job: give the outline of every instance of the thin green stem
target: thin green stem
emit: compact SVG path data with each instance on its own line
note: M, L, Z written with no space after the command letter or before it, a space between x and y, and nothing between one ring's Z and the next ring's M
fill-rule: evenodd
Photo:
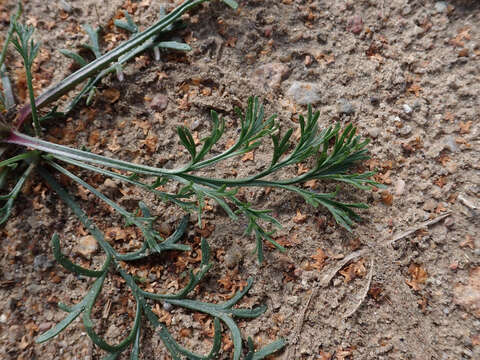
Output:
M0 168L1 168L10 164L15 163L21 160L29 159L37 156L38 155L38 151L30 151L15 156L0 162Z
M185 12L198 5L209 0L187 0L164 17L159 21L142 32L136 34L131 38L113 50L101 56L76 72L68 76L59 83L49 89L38 97L35 104L39 108L57 99L66 93L80 83L89 78L119 59L123 55L140 45L163 30L180 18ZM25 106L20 112L19 120L17 125L20 126L23 122L30 114L33 109L29 106Z
M16 12L11 18L11 20L7 34L4 45L0 54L0 70L1 68L4 63L8 48L8 45L11 39L11 37L14 31L14 25L20 16L22 12L22 7L20 2L17 6L17 8ZM1 72L3 73L4 70L2 68Z
M40 137L41 133L41 129L40 124L38 118L37 108L35 102L35 97L33 87L33 80L31 70L31 66L25 63L26 79L30 100L31 112L32 118L36 137Z

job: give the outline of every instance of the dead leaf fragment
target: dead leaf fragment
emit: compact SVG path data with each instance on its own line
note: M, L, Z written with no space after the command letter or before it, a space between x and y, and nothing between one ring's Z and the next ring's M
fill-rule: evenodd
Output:
M153 308L152 311L159 317L159 321L167 325L168 326L170 326L172 321L172 315L167 311L160 307L160 306L157 302Z
M236 45L238 38L236 37L232 37L228 38L225 42L225 44L228 48L229 47L235 48L236 46Z
M460 243L460 247L467 247L467 246L471 248L472 250L476 248L475 247L473 239L469 234L467 234L464 241Z
M372 283L368 292L368 295L376 301L378 302L380 299L381 301L383 289L382 284L378 283Z
M324 251L320 248L319 248L314 255L311 256L311 258L315 260L315 262L311 264L311 267L320 271L321 270L322 270L325 265L325 261L328 257Z
M20 343L17 345L20 350L25 350L31 343L31 341L29 337L30 336L24 335L21 339Z
M382 201L385 205L390 206L393 204L393 196L390 192L386 191L383 191L381 195L382 199Z
M116 102L119 99L120 95L120 91L114 88L107 88L109 89L105 89L102 93L102 95L108 103L112 104Z
M152 153L156 151L158 142L158 137L153 135L149 135L144 141L144 143L150 153Z
M99 143L100 138L100 134L99 130L95 130L91 132L89 137L88 139L88 143L90 147L92 147L98 143Z
M188 328L184 328L179 331L179 335L182 337L189 337L187 338L191 337L192 333L192 330Z
M299 165L298 164L297 175L301 175L307 173L309 170L309 168L305 165L301 163Z
M310 188L314 190L316 190L319 186L318 181L315 179L311 180L305 182L305 186Z
M465 48L461 49L458 53L458 57L468 57L469 53L469 52L467 48Z
M339 272L343 277L344 275L344 283L348 283L358 277L360 278L365 276L367 272L364 264L365 260L362 258L359 260L349 265Z
M470 128L472 124L472 121L468 121L466 122L460 121L459 125L460 129L460 134L466 134L470 133Z
M352 357L352 351L348 349L346 349L338 348L335 354L336 355L335 359L338 360L347 360L351 355Z
M254 159L254 154L253 149L252 151L245 153L243 157L242 156L242 160L243 162L248 161L253 161Z
M307 215L302 214L298 208L296 214L293 218L293 222L297 224L301 224L305 222L307 218Z
M106 229L105 233L106 237L108 240L121 241L125 241L127 238L127 233L124 228L118 227L111 227L107 229Z
M412 279L406 280L406 284L410 286L414 291L418 291L422 289L422 285L427 281L428 275L425 269L420 265L412 263L409 267L408 272L410 274L411 278Z
M444 118L446 121L453 122L455 118L454 114L450 113L452 112L447 111L444 116Z
M463 40L470 40L471 38L470 33L469 35L470 28L466 27L467 28L460 29L456 37L450 40L450 44L454 46L455 47L463 47L465 44Z
M416 97L419 97L422 90L422 89L419 85L414 83L407 89L407 92L413 94L411 93L415 94Z
M296 233L289 238L287 235L279 236L273 239L275 242L284 247L292 247L300 243L300 242L297 237ZM267 246L274 248L276 247L268 241Z
M436 185L440 187L440 188L444 188L442 187L446 185L444 184L446 184L447 180L446 176L441 176L433 183Z
M328 352L319 351L321 352L319 353L320 357L319 360L331 360L333 355Z
M457 284L454 289L454 303L463 307L467 310L473 313L475 317L480 318L480 266L471 271L467 285Z

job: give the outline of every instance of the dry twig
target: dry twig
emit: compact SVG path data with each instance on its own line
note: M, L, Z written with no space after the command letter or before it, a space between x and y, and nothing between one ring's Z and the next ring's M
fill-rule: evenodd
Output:
M441 215L436 218L424 222L416 225L412 227L406 231L394 236L392 240L387 243L387 245L390 245L401 239L406 237L412 234L421 229L432 225L444 219L452 214L451 212Z

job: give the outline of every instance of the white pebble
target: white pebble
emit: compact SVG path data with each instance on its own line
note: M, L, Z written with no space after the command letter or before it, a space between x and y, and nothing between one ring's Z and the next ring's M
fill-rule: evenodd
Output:
M302 105L313 104L317 103L321 100L320 93L321 89L318 85L314 83L310 83L294 81L290 87L287 92L287 95L293 98L295 102Z
M90 235L80 238L78 244L76 248L76 252L87 258L88 258L95 253L98 249L98 244L96 240L93 236Z
M412 108L407 104L403 104L403 109L406 114L410 114L412 112Z
M437 1L435 4L435 9L438 13L442 13L446 11L448 7L447 3L444 1Z
M396 182L395 189L395 195L399 196L402 195L403 195L405 188L405 181L401 179L400 179Z
M457 146L455 138L451 135L444 137L444 147L453 153L458 151L458 146Z

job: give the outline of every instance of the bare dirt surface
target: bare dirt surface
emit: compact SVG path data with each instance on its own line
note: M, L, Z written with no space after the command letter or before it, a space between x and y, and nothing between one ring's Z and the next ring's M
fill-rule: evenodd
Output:
M379 171L375 179L389 186L386 191L360 192L343 185L341 198L351 201L365 201L371 208L360 213L366 220L349 233L339 227L325 209L313 209L291 194L255 189L245 191L243 195L258 207L271 209L284 227L275 235L288 249L285 254L267 248L265 264L257 265L253 240L243 235L245 221L233 222L214 205L205 212L203 230L196 227L193 215L184 242L198 247L199 236L206 236L212 248L214 266L195 294L198 299L224 300L251 275L256 282L241 306L265 303L269 308L262 317L240 322L244 337L251 336L257 345L264 345L282 336L290 343L275 359L480 359L480 197L480 1L391 1L243 0L237 13L214 1L186 15L187 30L176 34L194 48L188 55L164 55L159 63L147 52L127 66L123 83L112 77L105 80L93 105L80 109L48 130L51 140L119 158L168 167L178 166L189 159L175 135L176 125L187 125L201 138L210 130L208 113L213 108L226 118L229 128L221 147L234 137L238 122L232 107L245 105L250 94L262 97L268 114L277 113L283 129L297 126L298 115L307 111L302 103L310 100L321 113L320 125L353 123L364 137L371 138L371 159L363 167ZM54 231L59 232L64 252L86 266L99 266L103 256L78 247L88 245L88 234L51 190L36 177L25 189L8 224L0 231L0 358L5 359L101 359L105 354L93 346L78 320L52 341L37 346L33 339L65 316L56 306L57 301L76 303L89 287L90 280L73 276L54 263L49 241ZM35 0L25 3L24 19L37 27L36 38L42 42L41 60L34 71L38 86L45 88L71 73L70 61L57 53L60 48L75 49L88 38L79 25L105 26L105 50L125 39L125 33L112 29L112 21L125 8L143 28L156 21L160 1L67 1L73 8L67 13L58 3ZM108 341L117 342L126 335L133 318L133 301L115 276L108 283L93 316ZM182 218L182 212L130 187L93 176L89 180L131 210L141 198L159 215L159 230L168 235ZM211 320L177 309L158 309L179 341L193 350L209 351ZM187 281L175 275L195 266L195 254L172 254L151 264L139 264L137 271L157 291L174 291ZM88 213L120 248L135 245L136 234L123 226L122 220L83 189L70 187ZM207 173L218 176L248 175L268 162L271 147L267 142L250 157L228 161ZM143 342L143 359L169 359L160 339L147 329ZM2 34L15 3L4 0L0 6ZM226 339L221 358L231 358L231 342ZM424 227L422 223L446 214L450 215ZM10 68L20 68L20 62L9 56ZM412 231L392 242L396 235ZM15 80L21 85L20 69ZM319 184L319 191L332 186Z

